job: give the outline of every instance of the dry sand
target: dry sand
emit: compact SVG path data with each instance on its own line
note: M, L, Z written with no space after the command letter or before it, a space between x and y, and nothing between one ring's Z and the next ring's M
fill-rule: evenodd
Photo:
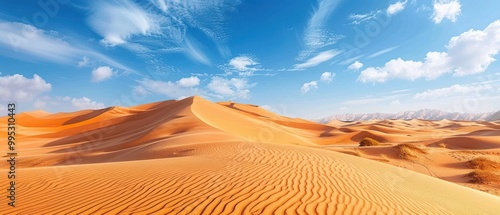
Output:
M397 161L412 163L389 154L398 143L425 144L433 153L419 155L413 162L426 165L427 158L442 161L443 168L465 170L457 162L465 162L480 153L497 157L500 144L498 131L500 127L499 123L400 121L391 121L360 123L348 123L338 122L326 125L280 116L253 105L236 104L228 102L215 104L198 97L192 97L179 101L167 101L127 108L115 107L99 110L52 114L39 111L17 115L18 131L18 199L16 208L8 207L6 197L2 204L0 214L236 214L473 214L496 214L500 209L500 197L453 183L430 175L393 166ZM386 146L359 149L351 146L366 136L385 142ZM385 151L388 162L380 162L336 152L354 152L361 149L364 157L374 159L380 154ZM0 162L0 175L6 175L7 162ZM447 148L437 146L443 141ZM452 173L442 177L456 177ZM2 131L0 138L7 138ZM0 130L6 130L3 123Z

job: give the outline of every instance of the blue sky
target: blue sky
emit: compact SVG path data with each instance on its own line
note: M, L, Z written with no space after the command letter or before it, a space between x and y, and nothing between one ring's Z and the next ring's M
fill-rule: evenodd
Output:
M212 101L233 101L260 105L275 112L294 117L317 118L340 113L394 112L427 108L461 112L480 112L500 110L500 63L496 61L500 47L500 2L492 0L478 2L453 0L360 1L334 0L286 1L204 0L96 1L42 0L22 2L9 0L0 2L0 98L3 110L8 102L17 102L20 112L41 109L52 112L94 109L115 105L130 106L162 100L178 99L197 94Z

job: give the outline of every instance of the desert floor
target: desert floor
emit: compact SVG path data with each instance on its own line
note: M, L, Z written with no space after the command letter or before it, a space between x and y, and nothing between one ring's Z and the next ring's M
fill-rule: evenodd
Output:
M16 114L18 163L16 208L7 206L7 198L2 198L0 214L250 214L496 214L500 209L499 184L500 123L439 121L435 122L424 121L332 122L326 125L280 116L253 105L236 104L230 102L212 103L196 96L177 101L167 101L126 108L121 107L65 113L50 114L42 111ZM368 136L381 142L380 146L358 147L359 140ZM7 177L8 162L0 162L1 178ZM5 124L0 124L0 130L7 130ZM1 131L0 138L5 139L7 134ZM3 156L7 151L3 147L0 152Z

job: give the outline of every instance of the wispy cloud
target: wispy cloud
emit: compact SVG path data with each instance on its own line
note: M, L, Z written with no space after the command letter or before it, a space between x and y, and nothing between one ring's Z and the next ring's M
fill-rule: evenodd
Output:
M379 10L375 10L365 14L350 14L348 18L350 20L352 20L351 24L358 25L364 22L369 20L374 19L380 14L383 12Z
M377 103L394 100L401 97L401 95L392 95L388 96L374 97L369 97L365 98L355 99L344 101L339 104L343 105L347 105L349 106L354 105L352 106L359 105L364 105Z
M341 0L318 0L318 7L314 11L311 17L308 22L307 26L305 30L304 37L305 46L299 55L298 60L302 60L308 57L316 52L320 48L326 47L335 44L339 39L343 38L343 36L330 32L326 26L326 22L330 16L337 7Z
M390 47L377 52L372 54L367 57L368 58L370 59L384 54L389 52L399 47L397 46L392 46L394 47Z
M160 34L160 17L156 17L152 14L144 10L138 5L131 1L124 0L122 1L98 1L92 5L92 11L88 19L89 24L94 30L97 33L104 38L100 41L106 45L113 46L126 43L133 35L143 35Z
M101 42L106 45L113 46L119 45L126 48L144 58L151 59L157 58L157 53L181 53L195 62L210 65L211 61L204 46L198 41L200 37L192 35L194 31L204 33L207 38L213 42L221 56L226 57L230 55L230 51L226 44L225 14L233 9L241 2L234 0L224 0L204 1L200 0L188 1L166 0L152 0L148 2L136 3L129 0L117 1L95 2L90 5L92 9L88 19L88 23L96 33L102 36ZM102 20L110 20L103 23Z
M332 50L324 51L309 59L306 62L294 65L294 68L299 69L303 69L315 66L319 64L327 61L333 58L339 54L341 53L341 51L333 49Z
M359 25L370 20L377 19L379 16L384 14L384 10L373 10L369 12L362 14L355 14L353 13L348 16L348 20L352 20L351 24L355 25ZM385 10L385 14L388 16L391 16L396 14L404 10L407 3L407 0L403 1L399 1L389 5Z
M490 91L494 92L497 90L492 85L486 84L479 84L481 85L473 84L468 84L464 85L456 84L455 85L448 87L428 90L424 92L415 94L414 97L416 99L428 99L445 98L453 96L462 96L467 95L476 94L483 91Z
M124 70L133 72L134 70L97 51L85 47L84 43L76 42L69 43L68 41L62 39L63 36L57 36L57 33L45 31L37 28L31 25L15 22L8 22L0 20L0 32L7 32L0 34L0 46L2 46L6 49L0 49L0 51L9 51L1 53L8 57L12 57L27 61L32 60L32 58L27 58L26 55L45 61L63 64L68 64L75 65L81 58L93 58L107 64Z

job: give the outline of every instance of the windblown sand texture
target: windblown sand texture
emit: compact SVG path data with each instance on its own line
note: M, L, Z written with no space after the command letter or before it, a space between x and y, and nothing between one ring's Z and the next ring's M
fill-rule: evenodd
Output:
M395 121L362 124L338 122L323 125L304 120L282 117L256 106L227 102L214 104L197 96L178 101L167 101L127 108L113 107L101 110L51 114L40 111L18 114L18 182L17 208L11 208L2 203L0 213L5 214L497 214L500 209L500 197L456 184L431 176L391 165L393 160L402 160L387 152L388 162L380 162L338 152L354 152L354 145L364 137L372 137L386 145L360 149L371 159L378 153L370 150L391 151L397 144L422 142L426 147L443 153L418 155L432 158L447 155L443 160L460 159L465 163L472 153L498 153L500 123ZM442 136L429 136L429 131L418 125L432 123L443 130ZM2 161L0 174L6 175L7 163ZM447 144L446 148L436 146L441 142ZM447 168L463 169L452 165ZM3 131L0 138L6 139ZM392 127L382 123L393 123ZM0 128L6 130L3 123Z

